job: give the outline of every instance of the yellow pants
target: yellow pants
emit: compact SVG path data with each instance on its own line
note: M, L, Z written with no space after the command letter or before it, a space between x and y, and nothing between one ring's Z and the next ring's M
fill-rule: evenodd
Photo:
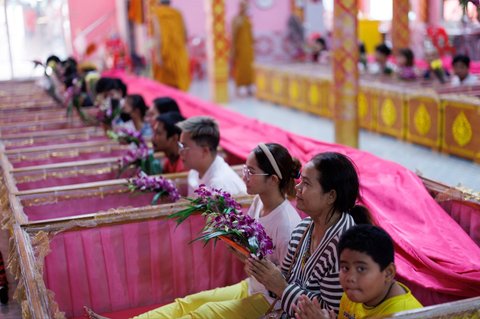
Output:
M230 286L206 291L191 295L184 298L178 298L172 303L153 310L133 318L136 319L171 319L175 318L190 319L195 319L199 318L206 319L224 318L235 319L253 319L262 317L270 307L269 303L262 294L248 295L248 284L245 280L237 284Z

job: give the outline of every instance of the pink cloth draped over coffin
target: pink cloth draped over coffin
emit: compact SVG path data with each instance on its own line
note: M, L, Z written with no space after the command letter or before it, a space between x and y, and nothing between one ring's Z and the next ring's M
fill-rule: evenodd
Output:
M428 193L420 179L412 172L395 163L381 159L366 152L339 145L326 143L297 135L247 117L157 83L149 79L132 76L120 71L104 73L104 76L119 77L126 83L130 94L142 94L147 103L160 96L170 96L176 100L185 116L208 115L215 117L218 121L221 129L221 146L238 157L245 159L251 150L260 142L276 142L285 146L304 163L319 152L334 151L346 154L356 163L360 175L362 201L371 211L375 219L394 239L396 251L396 261L399 279L407 284L425 305L476 296L480 295L480 249L455 221L442 209Z
M67 317L81 316L85 305L101 313L168 303L176 298L203 290L234 284L245 278L242 265L222 244L218 244L214 250L210 247L204 248L202 242L188 243L197 236L204 224L203 218L198 214L177 227L173 221L159 220L97 228L57 234L50 242L51 252L46 256L44 277L47 288L53 291L61 310L66 312Z
M109 157L119 157L125 154L126 150L112 150L101 152L98 151L96 152L90 150L87 152L80 151L78 156L72 157L56 157L42 158L30 160L31 159L25 159L19 162L11 161L13 167L16 168L34 166L50 164L68 162L83 160L96 159L104 158Z

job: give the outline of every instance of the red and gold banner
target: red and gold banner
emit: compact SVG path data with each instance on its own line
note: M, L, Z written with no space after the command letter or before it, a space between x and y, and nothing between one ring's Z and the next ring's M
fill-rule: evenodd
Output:
M333 79L335 136L335 142L340 144L358 147L358 119L357 104L358 82L358 66L357 66L359 55L357 29L357 19L358 5L357 0L339 0L334 2L333 53Z
M410 9L410 5L409 0L394 0L393 3L393 7L392 32L392 41L394 52L402 48L406 48L410 46L410 38L409 21L408 14Z
M228 94L229 67L228 61L229 59L229 46L226 34L225 19L225 0L206 0L207 24L206 41L207 45L208 75L212 99L216 102L221 103L227 102L229 97Z

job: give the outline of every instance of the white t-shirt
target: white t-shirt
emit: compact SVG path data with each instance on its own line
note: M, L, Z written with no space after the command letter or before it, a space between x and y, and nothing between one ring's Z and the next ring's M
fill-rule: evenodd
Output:
M223 158L217 155L215 159L207 170L202 178L199 178L199 173L195 170L190 170L188 174L188 196L191 197L195 195L194 192L198 187L199 185L204 184L208 187L211 188L221 189L233 195L242 195L246 194L246 186L244 182L236 172L225 162Z
M460 79L458 76L454 76L452 79L451 84L453 86L461 86L465 85L466 86L471 85L480 84L480 82L478 82L478 78L474 75L473 74L469 74L463 81L460 81Z
M263 209L263 204L258 194L254 199L247 213L250 216L260 222L265 229L267 235L271 237L273 242L274 247L273 254L267 256L268 259L278 266L280 266L286 254L287 254L288 244L291 237L291 233L298 224L300 223L301 219L296 210L287 199L266 216L260 218L260 214ZM247 278L249 290L249 295L257 293L263 293L269 303L273 303L274 299L270 297L266 288L253 277ZM280 308L280 302L278 302L275 308Z

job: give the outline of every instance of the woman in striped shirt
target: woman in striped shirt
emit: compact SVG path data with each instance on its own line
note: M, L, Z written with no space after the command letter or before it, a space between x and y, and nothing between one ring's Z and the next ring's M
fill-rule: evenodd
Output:
M313 157L305 166L301 175L301 181L296 187L297 208L305 212L309 217L303 220L292 233L287 253L280 269L266 259L260 260L249 258L246 264L246 270L248 274L254 277L280 300L284 315L294 317L293 307L301 295L307 295L310 299L317 298L320 302L322 309L331 309L338 313L339 305L343 290L339 282L339 264L337 252L337 246L340 236L351 227L356 224L371 223L370 214L366 208L355 204L359 194L359 180L354 165L348 157L339 153L322 153Z

